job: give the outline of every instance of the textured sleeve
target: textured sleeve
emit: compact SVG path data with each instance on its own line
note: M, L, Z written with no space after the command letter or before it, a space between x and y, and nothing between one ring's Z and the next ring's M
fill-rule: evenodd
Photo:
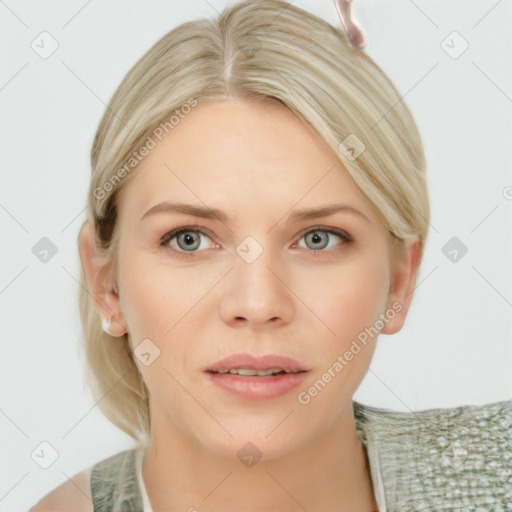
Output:
M371 468L373 474L381 474L387 512L443 512L447 511L474 512L512 512L512 400L482 405L468 405L447 409L432 409L413 412L400 412L359 405L355 410L363 441L366 442L371 464L379 466Z
M93 469L91 475L91 491L93 499L94 508L94 512L143 512L143 506L138 485L135 463L136 450L126 450L104 460L96 464Z

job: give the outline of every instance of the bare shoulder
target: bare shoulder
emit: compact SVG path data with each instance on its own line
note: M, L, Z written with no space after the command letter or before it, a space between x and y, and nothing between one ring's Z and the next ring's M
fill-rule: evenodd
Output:
M68 512L72 510L75 512L94 512L94 509L90 487L90 479L92 468L91 466L70 478L44 496L37 504L30 508L29 512Z

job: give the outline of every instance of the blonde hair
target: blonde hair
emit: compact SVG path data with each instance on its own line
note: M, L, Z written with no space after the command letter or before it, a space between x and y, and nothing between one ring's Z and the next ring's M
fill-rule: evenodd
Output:
M400 247L406 237L417 236L421 243L421 257L428 232L430 213L425 173L425 159L421 139L411 113L395 86L367 54L351 47L342 29L282 0L247 0L225 9L215 20L203 19L184 23L165 35L130 69L111 99L98 127L91 150L92 175L88 194L87 217L95 226L97 246L112 264L114 277L118 242L116 225L118 196L134 174L138 157L160 131L170 132L180 119L201 102L237 98L255 102L273 102L287 107L314 129L339 158L355 183L372 204ZM85 274L82 267L79 304L83 330L82 346L85 358L86 380L106 417L122 430L144 445L149 440L150 424L147 388L135 362L128 336L114 340L102 330L100 317L87 290ZM348 148L355 141L364 144L364 151L355 158Z

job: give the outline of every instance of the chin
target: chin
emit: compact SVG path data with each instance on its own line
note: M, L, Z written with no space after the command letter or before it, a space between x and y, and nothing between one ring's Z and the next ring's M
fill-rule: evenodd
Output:
M221 429L215 429L214 437L211 431L202 435L198 433L201 444L214 456L231 460L236 459L249 467L259 461L264 462L279 459L291 455L308 442L304 433L291 432L292 424L278 426L283 417L278 421L273 420L264 423L260 418L252 424L246 420L236 425L221 421L233 437L231 437Z

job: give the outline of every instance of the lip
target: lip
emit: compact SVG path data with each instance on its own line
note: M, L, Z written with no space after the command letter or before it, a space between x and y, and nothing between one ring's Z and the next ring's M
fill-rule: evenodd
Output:
M245 353L240 354L233 354L219 360L204 370L207 371L216 371L233 368L244 368L262 371L274 368L279 368L293 372L298 371L309 371L304 366L295 359L285 356L271 354L256 356Z
M253 356L249 354L233 354L216 362L204 370L204 374L210 383L240 398L247 400L265 400L279 397L284 395L301 384L304 380L309 370L296 360L290 357L270 354L261 356ZM215 371L229 369L231 368L242 368L262 371L277 368L297 373L289 373L273 376L244 376L227 373L215 373Z

